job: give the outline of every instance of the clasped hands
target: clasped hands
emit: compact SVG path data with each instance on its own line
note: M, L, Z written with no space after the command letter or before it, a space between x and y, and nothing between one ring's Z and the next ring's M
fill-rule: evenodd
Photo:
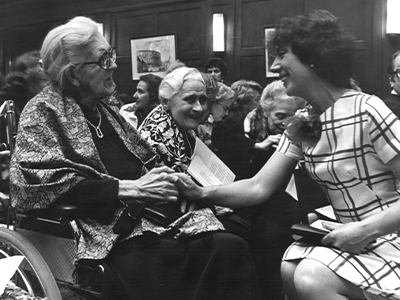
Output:
M164 167L155 168L136 180L120 180L119 185L119 199L128 201L131 199L146 201L151 203L164 202L174 202L181 201L181 211L186 212L195 209L195 204L192 200L198 199L201 193L201 189L187 174L175 172L172 168Z

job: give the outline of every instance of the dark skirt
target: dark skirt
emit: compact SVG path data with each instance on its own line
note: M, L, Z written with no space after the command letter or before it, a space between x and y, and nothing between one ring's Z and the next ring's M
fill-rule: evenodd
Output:
M123 299L164 300L196 299L200 300L209 299L215 300L222 299L261 299L258 280L250 250L248 244L239 236L223 232L207 233L192 237L178 240L160 238L156 235L151 233L124 242L115 246L113 250L103 264L105 268L105 275L101 299Z

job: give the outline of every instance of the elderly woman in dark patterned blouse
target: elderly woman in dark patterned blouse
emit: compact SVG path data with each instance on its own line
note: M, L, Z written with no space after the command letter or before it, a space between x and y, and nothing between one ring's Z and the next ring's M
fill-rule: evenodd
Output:
M154 148L158 156L158 162L185 174L188 169L196 142L195 133L198 127L210 113L213 101L218 90L217 85L213 84L214 80L210 80L210 75L201 73L195 68L181 67L174 70L165 77L161 83L159 93L161 104L148 115L139 129L141 134ZM263 299L277 299L281 296L280 261L285 249L292 241L288 233L276 224L260 216L256 216L250 220L229 210L228 214L223 217L218 216L226 231L242 237L249 243L257 271L258 279Z
M178 179L173 170L167 167L154 168L156 156L149 144L119 115L117 101L114 96L115 87L113 73L117 67L115 51L98 31L96 22L84 17L77 17L50 31L44 40L41 52L44 70L52 80L52 84L28 102L22 114L11 168L11 192L14 206L18 212L49 208L59 203L68 203L78 206L79 214L74 223L78 237L77 259L99 260L105 269L101 299L259 299L259 290L253 263L247 243L239 237L221 232L223 227L209 209L198 210L185 214L168 227L153 222L144 215L137 221L119 218L125 206L133 208L135 203L148 204L178 203L178 192L175 186ZM204 97L201 87L196 96Z

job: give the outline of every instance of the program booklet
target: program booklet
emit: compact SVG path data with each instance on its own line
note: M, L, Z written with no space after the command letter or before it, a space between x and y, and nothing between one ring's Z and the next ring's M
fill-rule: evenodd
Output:
M206 186L228 184L234 181L235 175L202 141L198 138L196 138L196 143L194 151L191 162L188 169L188 173L200 184L203 186Z

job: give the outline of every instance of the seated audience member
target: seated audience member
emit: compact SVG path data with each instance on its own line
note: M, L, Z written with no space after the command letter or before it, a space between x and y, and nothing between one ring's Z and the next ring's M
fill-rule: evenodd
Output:
M207 93L207 82L199 71L193 68L183 67L174 70L165 77L160 86L159 96L162 104L150 113L139 128L140 134L157 150L159 162L177 171L185 173L189 166L195 145L195 132L209 112L209 107L213 97L211 93ZM249 243L256 268L263 299L279 299L282 287L279 268L283 252L291 242L291 236L282 228L259 215L250 220L245 220L233 213L220 219L227 232L241 236Z
M206 73L211 75L215 77L218 83L219 82L225 83L225 85L230 86L230 84L225 81L227 74L227 68L226 64L221 58L215 57L210 57L206 63L205 68Z
M306 107L306 101L300 97L290 96L286 95L286 89L281 80L277 80L267 85L264 89L258 106L247 115L244 123L245 133L249 138L257 143L263 142L268 145L263 149L253 149L251 157L248 163L251 167L253 174L248 174L254 176L264 165L274 152L279 142L286 127L285 123L289 117L294 116L297 110ZM282 186L277 193L266 202L252 209L254 213L261 213L267 218L289 231L291 227L294 223L298 223L301 219L298 201L286 192L286 186Z
M223 121L224 117L228 115L230 106L234 101L236 96L232 89L224 84L218 81L218 91L216 95L215 99L211 104L211 111L207 119L204 123L199 125L197 132L197 136L213 151L218 151L212 145L211 138L213 129L218 122Z
M19 117L28 100L29 100L37 94L49 83L49 79L42 69L41 64L40 54L39 50L33 50L25 53L17 57L11 64L9 73L0 89L0 106L4 100L14 100L14 106L16 121L18 124Z
M258 143L265 141L268 145L263 150L254 149L250 162L253 166L253 173L250 177L254 176L259 171L275 150L285 129L285 122L287 118L293 116L298 109L303 109L306 105L306 101L298 97L291 97L286 94L286 89L281 80L277 80L267 85L264 89L259 103L256 109L252 110L246 117L244 123L244 130L247 137Z
M400 201L399 197L400 175L400 121L378 97L354 90L350 85L356 50L355 38L344 30L339 19L327 11L317 10L306 14L278 20L271 41L277 54L271 69L282 77L288 95L302 97L312 106L315 115L297 114L288 125L277 149L265 165L254 177L224 185L208 187L199 187L186 174L176 174L185 182L177 181L182 194L203 204L214 204L235 207L256 205L268 200L271 196L291 175L299 160L304 160L307 173L317 182L327 195L339 224L323 224L328 231L319 243L296 242L289 247L284 255L281 270L287 298L291 300L302 299L312 300L333 299L400 299L400 238L398 234L400 227Z
M104 280L100 299L260 299L257 277L248 244L238 236L224 232L224 228L209 208L202 208L187 213L167 227L154 222L137 209L143 205L180 206L176 182L180 181L172 169L166 167L152 168L156 163L156 155L150 146L133 127L128 125L119 114L119 102L114 98L115 85L112 76L117 67L115 50L99 32L94 21L85 17L77 17L51 30L45 38L41 50L44 70L53 82L35 97L29 101L21 115L15 150L12 156L10 183L13 203L16 211L23 212L49 208L61 203L68 203L77 206L79 213L74 223L77 237L77 260L97 260L104 266ZM201 77L199 87L193 85L195 91L182 95L188 104L205 98ZM194 112L187 116L189 122L195 122ZM128 216L133 213L139 216L136 220Z
M391 56L387 69L389 81L391 87L391 91L389 96L383 101L392 111L400 119L400 49Z
M137 90L133 97L133 103L122 106L120 110L120 113L133 127L138 128L150 111L153 109L159 104L158 99L158 87L161 82L162 78L156 75L150 74L141 76L137 86Z
M10 72L5 78L5 82L0 88L0 106L3 104L5 100L13 100L14 105L13 107L15 118L15 129L16 131L21 113L27 102L29 100L42 90L49 82L47 75L43 71L40 65L40 52L36 50L24 53L13 60L10 67ZM0 157L0 194L1 192L0 202L5 206L7 205L9 193L9 157ZM0 123L0 143L5 143L7 146L6 118L1 118Z
M217 154L222 161L236 174L236 180L251 177L254 173L253 166L249 163L255 149L267 150L270 143L267 141L257 142L245 136L244 127L244 122L245 118L249 112L256 108L259 102L262 88L259 84L253 81L240 80L233 83L231 87L236 95L235 102L230 106L228 116L222 121L217 123L213 130L211 139L213 147L217 149Z

